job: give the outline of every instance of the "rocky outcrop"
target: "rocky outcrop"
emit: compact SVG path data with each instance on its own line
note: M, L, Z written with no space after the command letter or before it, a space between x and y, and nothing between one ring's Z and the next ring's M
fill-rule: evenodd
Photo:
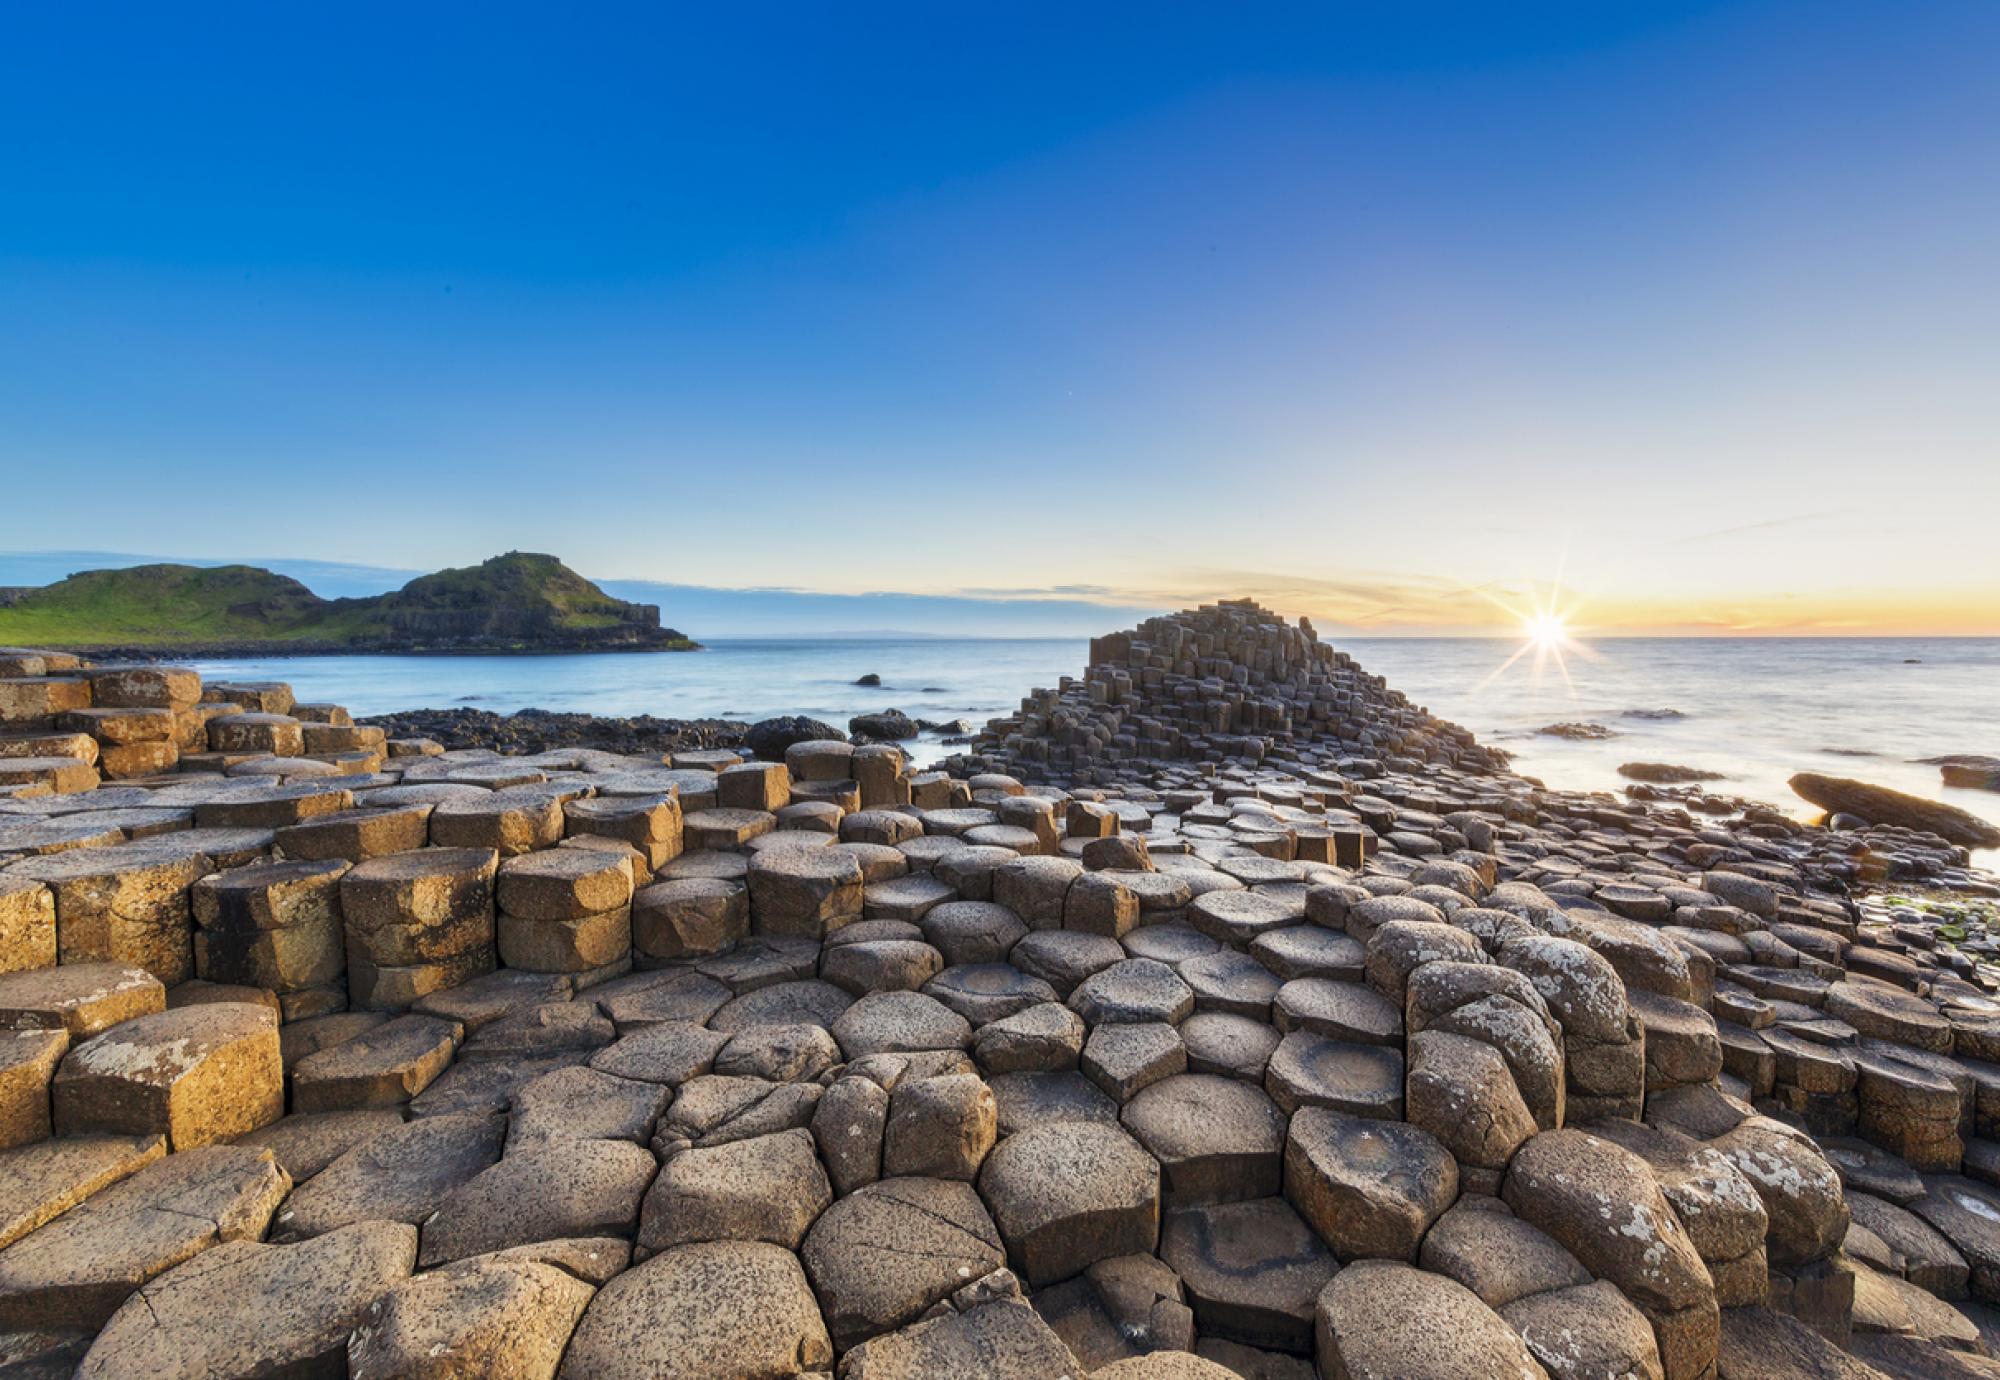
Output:
M2000 828L1958 808L1849 778L1830 777L1814 773L1798 773L1790 778L1791 789L1806 801L1831 812L1851 815L1874 824L1900 827L1932 834L1958 845L1976 848L2000 848Z

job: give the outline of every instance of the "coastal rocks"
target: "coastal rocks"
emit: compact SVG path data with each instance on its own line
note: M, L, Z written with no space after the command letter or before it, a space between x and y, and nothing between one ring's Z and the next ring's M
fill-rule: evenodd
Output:
M1964 1345L1997 1284L2000 959L1961 849L1874 825L1837 833L1646 795L1547 791L1298 627L1232 603L1099 640L1086 675L1030 697L940 770L910 771L902 748L811 734L753 762L737 747L686 746L640 756L570 746L514 756L350 733L346 714L273 685L214 688L207 704L291 719L304 754L191 754L173 774L57 795L0 792L0 955L1 1088L0 1263L70 1256L68 1226L160 1166L218 1151L272 1157L274 1189L248 1189L272 1267L370 1235L415 1239L416 1258L292 1308L258 1280L202 1300L217 1345L300 1346L356 1375L528 1374L1203 1375L1706 1375L1717 1363L1717 1315L1791 1314L1816 1365L1846 1336L1886 1368ZM75 958L113 924L192 941L195 981ZM89 706L88 732L37 731L34 751L84 759L155 738L151 707ZM278 1059L276 1075L207 1076L213 1053L178 1038L219 1023ZM0 1345L73 1370L123 1296L98 1314ZM125 1051L84 1092L82 1050ZM270 1122L211 1146L242 1106ZM129 1350L138 1303L104 1337Z
M1790 788L1803 799L1828 811L1856 816L1873 824L1896 826L1933 834L1953 844L1973 848L2000 848L2000 828L1958 808L1848 778L1837 778L1814 773L1800 773L1790 777Z
M919 730L914 720L899 710L889 709L854 716L848 723L849 732L858 740L891 741L905 740L916 737Z
M661 719L646 714L622 719L526 708L508 716L468 707L416 710L360 719L359 724L380 728L390 740L431 740L448 750L488 749L513 754L532 754L571 748L589 748L620 754L653 755L682 751L755 746L745 740L756 730L738 722L716 719L689 720Z
M1575 741L1595 741L1606 740L1619 736L1617 731L1605 725L1592 722L1562 722L1545 726L1535 731L1540 735Z

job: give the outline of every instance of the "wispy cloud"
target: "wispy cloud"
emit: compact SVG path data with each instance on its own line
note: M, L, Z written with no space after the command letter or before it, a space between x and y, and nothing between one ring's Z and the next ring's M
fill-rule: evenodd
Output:
M1738 536L1802 526L1852 514L1852 509L1836 509L1821 512L1793 515L1727 527L1677 538L1672 544L1683 545L1722 540Z

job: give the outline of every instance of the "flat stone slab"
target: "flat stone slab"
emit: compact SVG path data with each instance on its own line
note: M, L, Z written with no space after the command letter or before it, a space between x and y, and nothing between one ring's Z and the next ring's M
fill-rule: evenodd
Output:
M0 975L0 1029L66 1029L74 1040L86 1039L122 1021L165 1009L165 986L146 969L126 964L101 962L79 962Z
M1246 1017L1223 1013L1198 1011L1177 1028L1186 1049L1189 1072L1235 1077L1262 1087L1268 1062L1283 1037L1272 1026Z
M659 1023L690 1023L703 1026L732 999L731 989L722 982L702 973L682 968L619 979L616 991L591 989L587 994L613 1023L617 1032L623 1036Z
M1086 1077L1121 1105L1155 1082L1187 1071L1187 1050L1175 1027L1161 1022L1140 1023L1104 1023L1091 1032L1082 1052L1079 1066Z
M964 1049L972 1045L971 1023L936 998L919 992L896 991L871 993L845 1009L831 1024L832 1033L847 1058L856 1059L872 1054Z
M611 1075L674 1087L711 1071L716 1057L732 1037L691 1021L663 1021L630 1033L592 1055L589 1062L592 1068Z
M811 1133L800 1128L731 1142L711 1148L686 1149L665 1163L644 1198L637 1239L642 1250L655 1253L695 1242L716 1240L763 1241L795 1251L813 1222L832 1202L832 1189L816 1155Z
M1196 1011L1212 1011L1239 1015L1262 1021L1270 1019L1272 1001L1283 985L1273 973L1254 957L1236 950L1223 950L1211 955L1189 960L1179 965L1178 973L1194 992Z
M296 1111L326 1111L399 1106L421 1093L451 1062L462 1034L458 1023L421 1015L404 1015L300 1060L292 1069L293 1106Z
M540 1142L558 1142L597 1139L624 1140L643 1145L649 1141L653 1127L671 1099L671 1089L657 1083L625 1078L583 1066L570 1066L544 1074L523 1087L513 1098L506 1152Z
M349 1335L374 1301L410 1273L416 1253L416 1230L403 1224L368 1221L294 1246L273 1246L250 1240L228 1241L146 1283L115 1312L78 1368L78 1380L110 1380L140 1374L171 1380L344 1368Z
M1161 1165L1163 1205L1168 1209L1275 1195L1279 1190L1287 1117L1261 1088L1235 1079L1202 1074L1183 1074L1151 1084L1131 1099L1121 1114L1121 1122Z
M308 1113L289 1116L236 1139L235 1145L269 1149L296 1186L304 1184L346 1152L376 1136L402 1126L403 1118L394 1110L376 1109L347 1112Z
M1300 978L1284 984L1276 993L1273 1005L1274 1023L1281 1032L1304 1030L1324 1037L1356 1043L1395 1046L1403 1042L1403 1014L1397 1002L1368 986L1325 978Z
M617 1276L597 1294L577 1326L559 1373L563 1380L709 1380L718 1375L780 1377L832 1367L833 1347L798 1257L780 1247L758 1242L706 1242L679 1247L654 1257Z
M1055 989L1044 980L1027 975L1008 963L950 966L922 985L922 992L950 1008L975 1027L1012 1016L1032 1006L1057 1000Z
M290 1184L268 1152L228 1146L208 1146L164 1158L102 1191L0 1252L0 1329L65 1327L89 1330L101 1327L133 1292L154 1277L222 1242L260 1238Z
M1311 1354L1316 1299L1340 1268L1333 1253L1282 1197L1264 1197L1251 1200L1195 1207L1169 1213L1162 1227L1160 1256L1180 1276L1203 1335L1289 1352Z
M929 1307L1006 1263L999 1232L970 1184L939 1179L903 1177L872 1183L837 1201L821 1215L806 1237L801 1257L837 1349L847 1350L868 1338L915 1321Z
M6 1247L104 1189L162 1158L166 1153L164 1136L87 1136L41 1141L0 1153L0 1248Z
M458 1022L468 1034L531 1006L569 1000L574 992L574 981L569 975L501 969L422 997L411 1009L413 1013Z
M853 997L839 988L814 978L763 986L733 998L708 1019L711 1029L733 1034L754 1025L807 1023L833 1028L842 1014L855 1004Z
M426 1267L510 1247L567 1237L628 1236L638 1221L640 1204L658 1166L649 1149L622 1141L599 1140L536 1144L511 1152L495 1164L448 1191L422 1227L419 1263Z
M987 1158L979 1179L980 1193L999 1228L1014 1267L1034 1286L1058 1282L1105 1257L1153 1251L1159 1228L1160 1169L1158 1163L1121 1128L1092 1122L1074 1121L1038 1126L1007 1137Z
M1068 1121L1078 1121L1117 1125L1120 1105L1079 1072L1023 1072L998 1075L987 1080L995 1099L997 1134L1003 1139L1032 1127Z
M278 1242L304 1240L359 1221L377 1220L417 1224L428 1218L449 1191L493 1164L500 1156L505 1127L499 1118L477 1115L454 1115L419 1119L385 1131L346 1151L307 1183L294 1190L276 1214L269 1239Z
M1265 1088L1279 1106L1290 1114L1305 1106L1323 1106L1355 1115L1401 1121L1404 1108L1404 1061L1401 1052L1391 1048L1340 1041L1301 1030L1285 1035L1271 1056L1265 1075Z
M941 1316L861 1344L843 1364L859 1380L930 1380L934 1378L987 1376L1056 1377L1080 1375L1081 1367L1061 1339L1024 1301L1008 1299Z
M1194 1011L1194 992L1170 967L1149 959L1127 959L1098 971L1078 984L1069 999L1069 1006L1091 1024L1155 1022L1177 1024Z

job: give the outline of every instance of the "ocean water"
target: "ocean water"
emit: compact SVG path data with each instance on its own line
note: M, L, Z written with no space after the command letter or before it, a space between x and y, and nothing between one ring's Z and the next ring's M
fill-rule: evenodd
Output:
M1516 754L1515 768L1564 789L1618 789L1617 765L1642 759L1725 772L1713 789L1809 814L1785 783L1801 769L1854 777L1950 802L2000 823L2000 793L1943 789L1936 769L1913 759L1956 753L2000 754L2000 639L1609 639L1538 665L1513 642L1490 639L1336 639L1336 643L1420 704ZM842 726L854 713L894 706L921 720L982 722L1013 709L1026 692L1082 670L1088 647L1083 639L718 639L696 654L499 657L310 657L202 663L211 679L287 679L307 698L341 702L358 714L466 705L505 713L527 706L603 714L754 719L798 712ZM1604 741L1567 741L1534 732L1559 720L1602 723L1619 735ZM910 747L920 762L949 752L931 733ZM853 684L865 672L881 676L880 689ZM1647 719L1629 712L1675 710L1679 717Z

